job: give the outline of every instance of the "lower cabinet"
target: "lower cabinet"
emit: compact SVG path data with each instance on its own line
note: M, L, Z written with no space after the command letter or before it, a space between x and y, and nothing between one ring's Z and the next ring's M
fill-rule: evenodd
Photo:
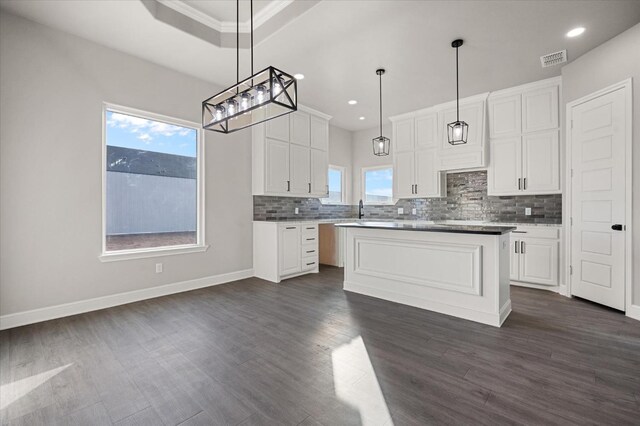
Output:
M559 234L559 229L554 227L528 228L517 227L519 228L511 233L510 251L511 249L510 279L516 283L526 283L555 287L559 285L559 249L560 245Z
M258 221L254 221L254 239L253 244L254 276L277 283L284 279L308 273L318 273L318 224L313 222L301 222L289 223Z

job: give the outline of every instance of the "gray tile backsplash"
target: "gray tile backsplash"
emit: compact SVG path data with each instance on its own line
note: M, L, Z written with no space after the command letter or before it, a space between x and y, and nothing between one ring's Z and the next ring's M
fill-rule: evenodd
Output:
M394 206L364 206L365 218L382 219L460 220L479 220L495 222L560 224L562 219L562 195L487 196L487 171L477 171L475 172L453 173L447 175L447 198L427 198L399 200ZM318 199L262 196L254 196L254 220L319 219L357 217L357 206L323 205ZM533 209L530 216L524 215L527 207ZM404 210L404 215L398 215L397 210L401 206ZM299 214L295 215L293 210L299 207ZM411 214L414 207L417 215Z

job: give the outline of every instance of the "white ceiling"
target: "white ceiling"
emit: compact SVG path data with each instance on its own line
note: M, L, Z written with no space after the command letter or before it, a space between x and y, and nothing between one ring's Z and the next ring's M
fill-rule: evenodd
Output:
M569 62L640 21L640 0L478 1L324 0L304 12L259 43L255 49L256 70L271 64L290 73L303 73L306 77L299 85L299 99L301 103L333 115L332 123L352 131L377 126L378 85L375 69L383 66L388 72L383 78L385 117L452 100L455 96L455 56L450 44L454 38L464 38L465 44L460 49L460 88L462 96L500 89L560 74L560 67L541 69L539 56L567 48ZM30 19L223 86L231 85L235 80L235 50L216 46L154 18L139 0L117 1L1 1L2 8ZM204 2L200 7L222 20L229 19L227 13L235 14L235 1ZM565 38L565 32L577 26L586 26L586 33L574 39ZM248 55L244 50L241 76L248 76ZM353 107L347 104L348 99L356 99L359 103ZM221 11L225 3L231 11Z

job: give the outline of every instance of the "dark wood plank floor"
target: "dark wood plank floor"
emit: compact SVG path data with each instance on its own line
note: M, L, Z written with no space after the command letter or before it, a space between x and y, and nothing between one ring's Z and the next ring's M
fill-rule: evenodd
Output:
M556 424L640 424L640 324L604 307L536 290L512 287L513 313L500 329L341 291L342 269L323 267L320 274L291 279L278 285L252 279L0 332L2 424L15 425L61 424L70 425L192 425L243 424L293 425Z

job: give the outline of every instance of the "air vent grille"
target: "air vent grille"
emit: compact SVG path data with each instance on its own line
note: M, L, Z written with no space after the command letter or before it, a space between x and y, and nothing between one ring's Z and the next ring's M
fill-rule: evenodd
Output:
M543 68L552 66L563 63L567 61L567 57L566 50L551 53L540 57L541 63Z

